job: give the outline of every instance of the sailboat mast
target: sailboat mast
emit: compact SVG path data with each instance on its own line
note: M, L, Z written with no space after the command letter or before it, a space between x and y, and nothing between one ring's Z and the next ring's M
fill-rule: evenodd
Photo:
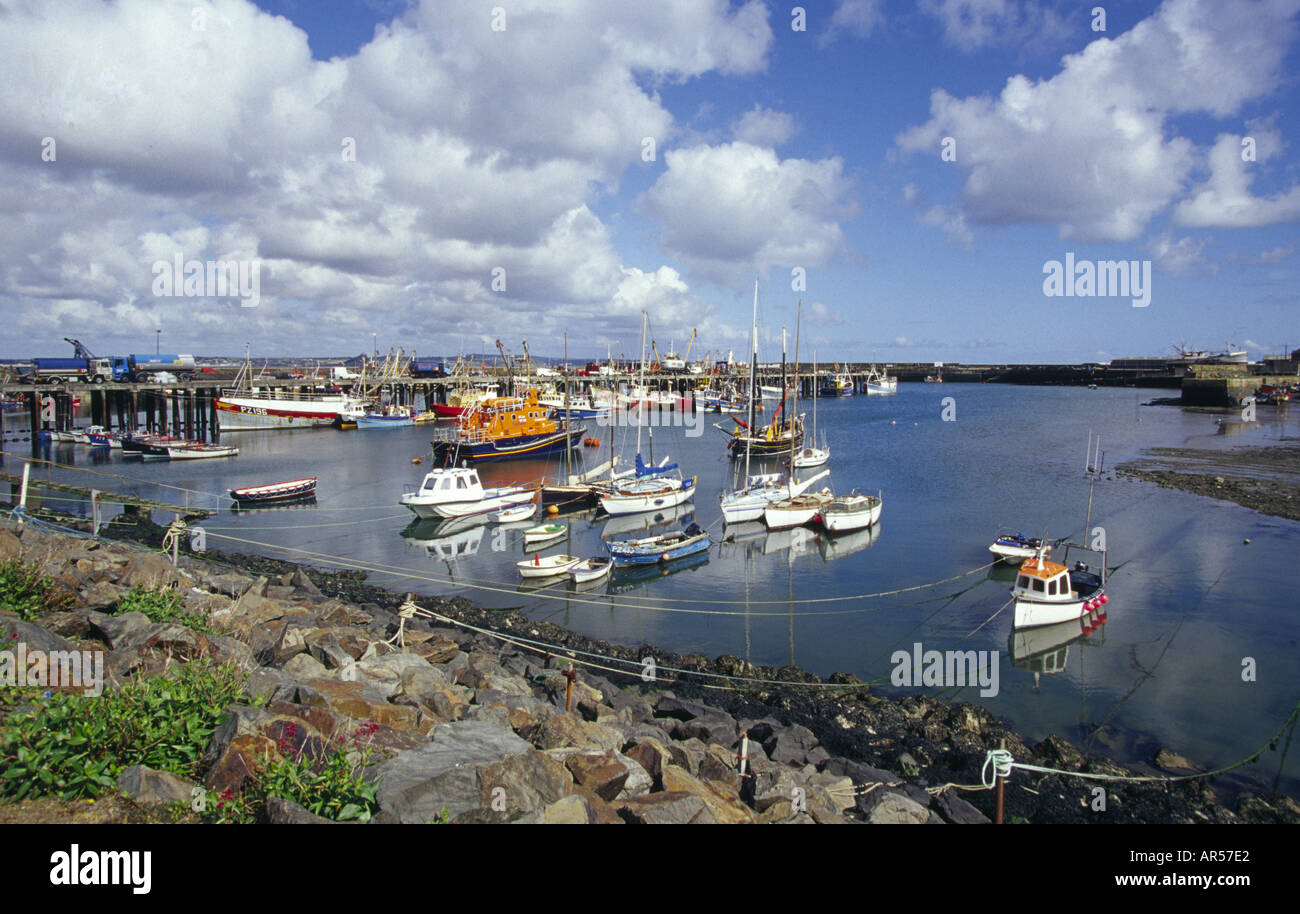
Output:
M647 312L643 310L643 323L641 345L641 358L639 372L637 396L638 431L637 448L637 454L640 455L641 445L641 432L644 404L642 397L644 396L644 375L646 351L645 352L648 317Z
M797 417L797 405L799 386L798 352L801 321L801 301L800 299L797 310L795 359L794 366L794 382L791 415L786 419L790 429L791 448L790 457L790 484L792 491L794 485L795 433L795 421Z
M813 447L817 447L817 406L818 396L817 365L816 351L814 349L813 358L813 388L814 412Z
M758 279L756 275L753 305L753 311L751 341L751 381L748 408L748 425L746 430L745 447L745 479L747 484L750 474L750 450L754 431L755 409L755 397L757 393L756 373L757 351L757 311Z

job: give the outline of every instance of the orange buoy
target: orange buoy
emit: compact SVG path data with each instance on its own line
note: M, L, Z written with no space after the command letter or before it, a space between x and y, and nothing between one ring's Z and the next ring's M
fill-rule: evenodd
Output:
M547 511L548 515L558 515L558 508L555 504L548 506Z
M418 457L416 458L412 458L411 463L414 465L418 465L422 464L422 459Z

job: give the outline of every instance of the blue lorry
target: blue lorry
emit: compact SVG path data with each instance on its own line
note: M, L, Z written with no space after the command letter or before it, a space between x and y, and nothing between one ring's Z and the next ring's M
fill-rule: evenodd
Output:
M145 381L165 372L175 376L177 380L189 380L197 368L193 354L132 354L124 356L96 357L78 340L64 338L74 346L77 355L72 358L34 358L32 364L32 372L25 378L33 383L59 383L76 380L86 383L102 383L110 381Z

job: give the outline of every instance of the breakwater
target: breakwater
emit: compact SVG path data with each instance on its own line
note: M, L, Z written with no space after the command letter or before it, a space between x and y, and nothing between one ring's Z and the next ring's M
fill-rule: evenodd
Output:
M514 612L485 612L460 599L411 601L367 584L355 573L328 574L269 559L234 556L230 565L186 555L175 568L154 549L71 536L5 521L0 527L0 559L34 566L68 597L57 611L24 621L11 611L0 614L4 637L40 650L102 650L109 693L133 680L168 675L178 666L214 660L238 669L245 678L241 698L229 705L198 760L185 771L157 773L133 764L113 773L118 787L140 804L185 802L196 795L235 798L263 778L267 761L289 753L322 758L341 734L365 746L375 822L984 822L993 811L991 791L960 791L950 784L978 784L988 749L1004 744L1016 759L1068 770L1124 776L1133 773L1098 757L1084 757L1058 736L1030 745L983 708L924 697L884 699L843 673L821 680L794 667L773 670L732 657L679 656L645 645L635 649L593 641ZM1295 821L1299 812L1292 801L1242 797L1235 812L1216 804L1211 786L1200 779L1157 784L1116 781L1107 787L1106 822ZM1081 798L1092 795L1086 782L1057 774L1024 791L1009 782L1006 812L1013 822L1099 821ZM185 612L203 620L208 632L119 610L126 595L137 588L178 588ZM261 821L316 821L318 817L290 799L274 796L259 813ZM1164 749L1158 760L1172 772L1193 764ZM136 536L156 544L162 531L142 520ZM657 661L647 680L646 656Z

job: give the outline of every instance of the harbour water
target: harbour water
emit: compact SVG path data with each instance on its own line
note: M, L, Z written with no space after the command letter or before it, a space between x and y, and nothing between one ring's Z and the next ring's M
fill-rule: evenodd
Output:
M1300 699L1295 573L1300 526L1231 504L1112 476L1108 468L1158 446L1213 448L1274 443L1297 432L1287 413L1261 410L1256 423L1238 425L1235 417L1142 404L1164 391L911 383L894 396L822 400L817 414L832 453L830 484L838 493L883 491L883 518L876 529L834 538L808 528L767 534L759 523L724 530L717 501L736 470L714 421L730 427L730 417L701 416L699 437L678 426L653 429L653 456L668 456L699 481L694 504L662 516L661 531L694 519L714 537L711 551L666 568L621 572L597 589L576 591L563 582L540 590L522 588L514 563L523 559L522 524L509 527L417 524L396 498L429 469L429 428L226 433L222 440L242 448L238 459L142 464L113 453L60 444L41 456L139 479L181 488L168 498L220 510L204 524L210 550L254 552L334 569L350 562L370 570L370 583L426 594L461 595L484 607L515 608L598 639L710 656L728 654L775 666L792 663L820 675L849 671L891 695L914 691L890 685L895 650L998 651L998 694L981 697L979 687L913 690L983 704L1032 740L1054 733L1125 764L1147 763L1165 746L1209 768L1232 764L1262 748ZM1111 569L1107 623L1092 635L1058 630L1016 640L1007 603L1012 570L990 567L988 545L1000 531L1082 541L1088 490L1083 457L1089 434L1100 435L1107 470L1095 488L1091 527L1104 529ZM320 478L315 505L233 512L226 489L308 476ZM603 556L601 536L637 534L654 516L612 519L580 515L563 518L570 533L541 552ZM518 461L480 468L485 481L534 479L564 471L562 461ZM1267 790L1279 771L1280 750L1228 778L1231 789ZM588 422L603 447L580 453L590 461L608 457L610 434L625 462L634 459L636 429L602 429ZM1294 796L1300 791L1300 764L1293 753L1282 768L1282 789Z

